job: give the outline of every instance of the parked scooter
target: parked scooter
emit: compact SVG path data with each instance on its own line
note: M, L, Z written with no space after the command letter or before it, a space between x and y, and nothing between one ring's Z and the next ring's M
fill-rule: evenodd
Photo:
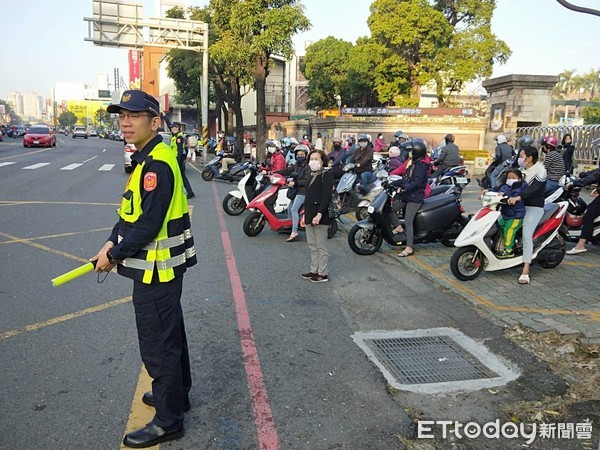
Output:
M432 187L440 185L451 185L460 186L463 190L470 182L470 178L467 177L468 173L465 165L461 165L446 169L439 177L430 179L430 184Z
M452 192L431 196L425 199L414 220L414 243L421 243L440 242L444 245L452 246L454 240L469 221L460 202L460 191L455 187L451 187ZM348 234L348 242L351 249L359 255L369 255L375 253L381 246L383 241L394 246L406 241L405 233L393 234L393 228L389 216L392 212L391 202L396 195L396 189L389 178L385 183L383 190L368 208L368 218L355 224ZM404 226L404 221L402 217L401 222Z
M250 161L243 162L230 166L228 172L223 173L220 171L221 161L224 156L222 152L207 163L201 174L203 180L207 181L220 180L230 182L239 182L244 176L249 168L253 163Z
M223 200L222 205L224 210L228 215L235 216L242 214L245 210L247 205L268 185L269 181L264 175L260 173L260 168L253 164L249 168L245 176L239 181L237 190L233 190L228 193ZM287 195L287 189L282 188L278 192L277 198L274 205L274 209L275 213L281 213L288 209L290 201Z
M506 203L507 199L502 193L488 192L482 197L482 207L470 221L455 241L454 245L459 248L453 254L450 263L450 269L456 278L463 281L468 281L477 278L483 270L488 271L495 271L518 266L523 263L522 250L521 229L517 234L514 247L515 257L506 259L501 259L496 256L503 248L503 241L502 230L497 221L500 215L500 205ZM567 211L567 202L562 202L546 204L544 208L544 214L533 236L533 259L545 268L553 268L558 266L563 260L565 253L565 238L566 230L563 224Z
M338 182L336 188L341 204L341 214L345 214L349 212L351 208L357 205L360 200L359 195L355 192L355 187L357 183L358 177L355 171L355 163L346 163L342 169L344 173Z
M568 205L564 224L567 230L565 238L570 241L575 242L581 238L581 234L583 223L583 218L588 206L586 201L580 195L581 187L571 184L578 179L572 175L565 175L559 179L559 188L551 194L545 200L545 204L557 202L566 201ZM596 245L600 245L600 215L594 219L594 228L592 234L593 238L590 242Z
M246 209L250 210L251 212L244 221L243 230L246 235L252 237L257 236L263 229L267 222L272 231L280 233L290 233L292 226L292 219L287 217L287 209L286 214L276 213L274 207L276 196L283 187L287 185L287 179L280 174L274 173L270 178L270 185L247 205ZM338 227L337 220L332 220L328 230L328 238L332 238L337 233ZM304 213L304 207L299 211L301 218Z

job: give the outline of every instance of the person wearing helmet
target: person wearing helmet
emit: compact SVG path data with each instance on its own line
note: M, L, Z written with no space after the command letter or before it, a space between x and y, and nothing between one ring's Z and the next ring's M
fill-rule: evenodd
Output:
M503 163L513 157L513 149L508 145L508 141L505 135L500 135L495 138L497 145L495 151L494 159L492 163L495 167L490 176L490 188L495 189L498 185L498 177L503 169Z
M438 157L434 162L434 165L437 165L437 169L433 172L432 177L436 178L442 174L446 170L452 167L457 167L460 163L459 147L454 144L455 137L451 134L447 134L444 139L445 139L446 145L442 148Z
M591 196L595 198L589 204L584 215L581 233L581 237L575 247L565 252L570 255L574 255L588 251L586 250L585 245L588 240L593 240L594 224L595 220L600 214L600 197L598 191L598 187L591 192ZM573 185L582 187L594 184L600 183L600 168L587 173L585 177L575 181Z
M290 187L287 194L291 201L288 211L288 215L292 217L292 228L290 236L285 241L292 242L296 240L298 236L299 218L299 211L304 204L306 187L310 180L310 169L308 166L307 156L311 150L306 146L300 143L295 150L295 162L296 163L276 172L282 175L293 179L288 184Z
M552 135L543 137L541 148L542 152L545 154L544 161L544 166L546 169L547 174L546 189L545 194L547 196L558 189L559 185L558 184L559 179L565 174L565 167L564 160L558 149L558 139Z
M282 149L282 153L286 159L287 160L288 155L291 149L291 139L288 137L284 137L281 141Z
M354 137L354 136L350 135L346 137L347 144L346 153L346 161L344 161L348 163L352 161L354 154L358 148L358 146Z
M369 184L375 181L375 176L373 172L372 161L373 163L373 147L366 134L360 134L358 141L359 147L355 152L351 161L355 164L355 173L360 176L362 189L366 189Z
M513 205L522 200L525 204L526 211L523 223L522 233L523 253L523 266L522 273L518 280L519 284L524 285L530 283L530 267L533 256L533 235L544 213L545 192L547 175L546 170L539 159L538 150L534 147L530 145L520 149L518 161L519 166L524 167L524 179L528 186L518 196L510 197L507 201L508 205Z
M342 139L338 136L333 137L333 147L331 151L328 155L329 160L330 158L331 170L332 174L334 177L334 179L339 179L343 174L342 170L346 160L347 154L346 150L342 146Z
M267 149L267 164L272 172L275 172L284 169L286 166L286 162L284 157L281 151L281 143L277 140L267 140L265 144Z
M408 141L412 142L411 149L411 163L408 167L403 178L394 183L400 193L400 202L394 202L389 217L394 234L406 232L406 245L403 251L397 255L401 257L406 257L411 256L414 252L413 246L414 238L414 219L426 196L425 191L428 184L428 177L429 163L425 161L427 154L427 147L422 141ZM395 211L404 210L405 225L406 229L402 227Z
M229 165L238 163L242 161L244 152L242 146L237 145L236 140L234 136L228 136L224 138L223 151L223 157L221 161L222 168L221 169L222 173L227 173L229 170Z
M389 158L388 163L388 171L391 172L400 167L404 162L401 157L401 152L399 148L395 146L391 146L388 150L388 154Z

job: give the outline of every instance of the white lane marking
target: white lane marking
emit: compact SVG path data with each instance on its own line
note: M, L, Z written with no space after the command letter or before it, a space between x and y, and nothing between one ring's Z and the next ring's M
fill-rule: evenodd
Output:
M26 170L32 170L40 168L51 164L49 163L38 163L33 165L24 167L21 169Z
M61 168L60 170L73 170L83 165L83 163L74 163L67 166Z
M0 167L6 166L14 164L16 164L16 162L2 162L4 163L0 163Z
M95 156L83 161L83 163L85 163L94 159L98 157L98 155Z
M112 168L116 165L114 164L104 164L97 170L102 171L108 171L112 170Z

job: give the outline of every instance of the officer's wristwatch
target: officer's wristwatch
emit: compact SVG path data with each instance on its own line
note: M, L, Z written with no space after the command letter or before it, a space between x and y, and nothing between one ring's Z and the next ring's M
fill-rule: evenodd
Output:
M106 256L108 260L111 265L115 265L117 264L117 260L114 258L112 254L111 249L108 249L106 252Z

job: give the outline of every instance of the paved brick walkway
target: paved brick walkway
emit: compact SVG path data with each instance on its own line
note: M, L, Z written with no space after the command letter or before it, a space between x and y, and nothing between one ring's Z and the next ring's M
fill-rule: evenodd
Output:
M520 267L494 272L484 272L475 280L468 282L460 281L453 276L449 267L449 261L455 249L445 247L440 244L415 245L415 255L408 258L400 258L396 256L399 250L384 244L380 252L398 260L409 268L427 277L442 288L447 289L465 298L486 313L510 325L520 324L538 332L556 331L568 337L578 337L583 344L600 344L600 290L598 286L600 279L600 247L588 244L588 252L574 256L566 255L562 263L556 269L545 269L537 265L532 265L530 285L520 286L517 282L520 272ZM471 185L464 191L463 204L468 212L475 212L481 205L477 198L479 189ZM343 228L350 229L355 222L352 213L343 217ZM567 243L567 249L573 248L574 243Z

